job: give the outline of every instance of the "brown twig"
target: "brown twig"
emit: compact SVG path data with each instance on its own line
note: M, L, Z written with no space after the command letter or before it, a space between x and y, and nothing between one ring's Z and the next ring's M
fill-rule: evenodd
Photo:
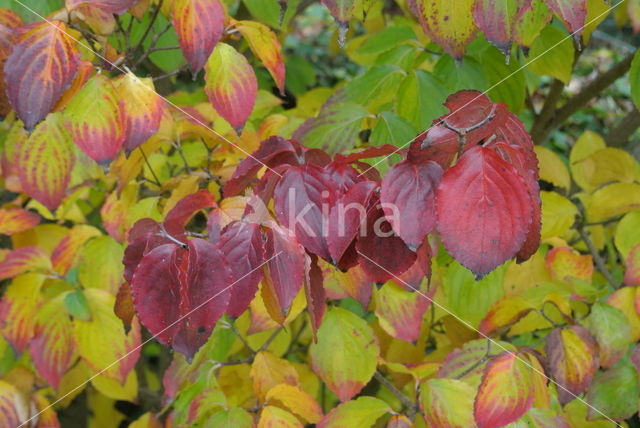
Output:
M630 138L640 126L640 111L634 107L616 126L611 129L606 137L606 142L609 147L623 147L628 142Z
M618 289L620 285L615 279L612 274L607 267L604 261L595 247L593 243L585 230L583 225L579 224L577 227L577 230L592 256L596 267L610 284L614 289Z
M407 410L407 415L411 420L419 410L418 405L401 391L378 370L374 374L375 379L382 385L390 391L402 404Z

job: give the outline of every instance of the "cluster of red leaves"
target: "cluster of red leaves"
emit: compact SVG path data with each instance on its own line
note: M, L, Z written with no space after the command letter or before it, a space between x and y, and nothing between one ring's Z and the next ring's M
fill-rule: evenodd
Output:
M180 201L162 224L149 219L140 220L130 232L125 258L125 279L130 282L137 311L143 324L164 343L191 357L206 340L217 320L225 313L238 317L248 306L263 280L262 297L272 318L283 322L296 295L304 285L313 327L318 328L325 312L325 294L319 258L345 271L359 265L371 282L382 283L398 276L411 289L430 274L432 248L427 236L437 231L447 251L480 278L512 257L526 261L539 246L540 212L537 178L537 163L531 141L521 122L503 106L474 91L462 91L451 96L445 104L452 112L436 120L431 128L418 136L408 150L401 151L405 159L391 167L384 177L362 159L395 154L399 149L388 145L368 148L352 154L331 157L322 150L306 148L295 141L274 136L262 142L258 150L241 162L223 190L225 197L236 196L251 185L255 193L240 220L221 227L220 210L210 194L203 190ZM190 237L184 226L195 213L208 208L208 240ZM272 199L277 222L268 218L265 208ZM258 179L258 173L266 165L267 171Z

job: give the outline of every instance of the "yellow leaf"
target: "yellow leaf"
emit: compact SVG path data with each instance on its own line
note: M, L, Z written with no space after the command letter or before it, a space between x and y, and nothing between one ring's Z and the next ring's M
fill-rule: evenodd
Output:
M201 178L199 175L184 175L179 177L178 176L177 186L172 190L171 195L166 201L163 212L163 216L166 216L169 211L181 200L187 196L198 191L198 184Z
M565 190L569 190L571 185L571 179L567 167L557 154L545 147L536 145L534 149L539 161L539 170L540 178L554 185L554 186L564 188Z
M603 21L608 17L608 13L611 9L611 4L606 0L587 0L586 4L587 14L585 20L585 25L582 32L582 40L585 45L588 44L592 33L598 26Z
M578 213L577 207L566 198L554 192L541 191L542 209L542 227L541 236L543 241L555 237L564 237L575 221L575 217Z
M589 221L594 222L602 221L613 217L633 211L640 210L640 184L632 183L614 183L596 190L586 205L587 217Z
M128 374L136 363L140 353L139 345L141 340L139 323L135 317L132 323L131 330L126 335L122 322L115 314L113 310L115 302L115 297L107 292L96 288L91 288L84 291L90 308L91 316L90 321L74 320L74 334L79 355L95 373L100 372L104 375L120 382L124 382Z
M277 357L267 350L257 353L251 367L250 375L253 381L253 386L255 393L260 400L264 400L269 390L279 384L286 384L298 387L299 383L298 373L290 362Z
M284 410L274 406L266 406L261 412L257 428L303 428L303 424L292 414Z
M65 373L61 380L58 390L57 398L61 400L60 402L61 406L65 407L69 405L77 395L83 392L91 376L91 372L84 362L79 361L72 368Z
M362 396L355 400L344 402L329 412L318 426L322 428L371 427L380 418L385 414L394 412L386 402L374 397L366 396Z
M630 251L636 244L640 242L640 211L634 211L625 215L617 225L614 240L615 244L623 259L626 259Z
M625 315L631 328L631 341L637 341L640 337L640 317L637 310L637 306L636 302L640 296L637 287L622 287L609 296L607 300L608 304L622 311Z
M115 400L120 400L134 402L137 396L138 390L138 382L136 372L132 370L127 377L124 384L121 384L117 381L103 375L99 375L93 378L91 382L96 389L106 396Z
M518 295L522 291L530 288L540 283L550 281L550 276L545 265L545 257L541 248L528 260L519 264L514 261L509 264L504 276L504 285L505 295Z
M577 140L570 153L569 160L571 165L602 149L606 148L606 144L603 138L598 134L592 131L585 131Z
M606 148L597 151L571 164L571 168L574 180L584 189L588 191L592 191L604 184L611 182L626 182L631 183L640 179L640 167L635 159L627 152L623 150L615 148Z
M270 389L266 396L266 401L271 404L279 403L284 408L304 419L309 423L317 423L323 416L322 410L319 404L308 394L296 386L285 384L279 384Z

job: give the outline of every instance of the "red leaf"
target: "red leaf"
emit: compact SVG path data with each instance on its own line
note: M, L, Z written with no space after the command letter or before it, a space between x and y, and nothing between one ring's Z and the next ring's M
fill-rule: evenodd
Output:
M305 281L305 292L307 303L307 307L311 321L314 338L317 330L319 328L326 311L326 306L325 302L326 298L323 282L324 279L322 271L318 264L318 258L313 255L307 258Z
M33 27L20 37L11 54L7 59L4 68L8 97L19 118L23 121L28 132L50 112L67 88L71 85L77 70L80 59L80 55L75 46L75 42L65 34L68 30L65 24L59 21L48 21Z
M571 33L574 33L574 37L578 38L582 32L585 25L585 21L587 16L587 0L545 0L546 5L560 18Z
M597 344L585 328L576 325L564 329L556 328L547 336L547 341L545 345L549 368L554 380L559 384L558 391L558 397L562 405L572 400L587 389L599 365L598 351Z
M176 0L173 4L173 18L172 22L178 35L180 46L185 57L189 63L191 71L195 74L202 69L220 39L224 29L225 11L219 0Z
M228 263L218 248L214 245L198 238L188 241L188 250L173 244L165 244L154 249L143 258L135 272L131 285L135 306L141 321L158 340L190 358L207 340L215 323L225 311L229 300L232 275Z
M250 156L246 158L238 165L231 178L225 185L224 190L225 197L236 196L247 187L261 168L265 165L271 167L282 164L300 164L298 147L298 144L280 137L274 136L262 141L258 149Z
M303 167L292 167L288 168L276 186L274 194L274 202L276 217L282 225L293 231L298 241L309 251L327 260L331 259L326 238L328 229L329 210L335 199L335 195L325 171L313 165L307 165Z
M444 104L451 112L440 119L447 127L454 130L458 133L464 133L466 140L465 149L490 136L495 130L497 125L502 122L506 109L504 105L492 103L487 96L480 92L475 90L461 90L449 96Z
M366 228L362 231L360 227L366 227L366 214L373 200L378 184L371 181L362 181L354 185L339 199L335 203L331 210L329 220L328 238L327 239L330 253L334 264L339 264L343 257L358 235L362 232L366 233Z
M431 264L432 250L427 238L422 245L417 250L415 263L405 272L401 274L395 282L399 285L410 291L415 291L420 288L424 278L431 278ZM437 284L431 284L430 293L435 291Z
M479 0L475 2L473 12L476 23L487 39L490 42L495 46L508 58L511 52L511 45L514 39L514 28L518 16L520 16L522 10L530 7L531 0L521 0L517 2L498 0Z
M360 175L357 170L343 160L343 158L338 155L335 160L326 165L324 169L329 174L331 182L333 182L338 195L343 195L355 184L362 181L366 178Z
M496 135L499 139L519 146L527 150L533 150L534 146L533 141L530 136L521 120L513 113L506 111L503 119L496 122L497 126L495 130ZM502 114L499 112L507 108L503 105L498 103L498 114Z
M540 244L541 220L541 208L540 191L538 181L539 176L538 161L534 151L525 149L521 146L500 141L495 140L486 146L494 150L507 162L514 166L524 180L530 197L532 202L532 220L525 241L517 254L517 261L520 263L530 258L537 250Z
M358 152L352 153L345 156L339 155L335 157L341 160L346 163L352 163L362 159L372 158L382 156L387 156L399 152L399 149L396 147L388 144L384 144L379 146L369 147L365 149Z
M390 223L385 218L382 209L377 206L368 212L366 236L357 237L356 248L360 264L367 276L374 282L382 283L403 273L411 267L416 259L416 253L410 250L401 238L394 233Z
M266 265L269 278L269 282L273 289L274 296L277 300L276 304L279 307L282 318L286 317L292 302L298 292L303 285L305 277L305 259L306 255L303 247L296 240L292 232L272 222L265 231L266 238L265 249L265 259L268 261Z
M26 246L10 251L0 263L0 280L15 277L29 271L50 271L52 267L49 255L41 247L35 246Z
M189 195L180 200L168 213L163 223L165 230L172 236L181 239L184 235L184 228L186 224L197 212L206 208L214 207L217 205L213 196L209 191L202 189L195 193Z
M422 243L426 235L432 231L435 226L436 219L435 214L435 190L438 185L443 172L441 167L434 161L418 162L413 162L406 160L393 166L387 173L382 181L380 198L385 216L395 231L411 249L416 250Z
M264 248L260 226L254 223L238 221L228 225L223 231L217 245L229 262L233 276L233 286L230 291L231 296L227 312L230 316L239 317L247 308L258 290L258 285L263 277L263 271L260 267L264 260Z
M482 277L507 260L515 256L526 239L532 215L532 203L525 184L515 167L508 164L492 150L484 147L476 146L463 155L456 165L445 171L436 196L437 227L446 250L462 264L474 272L478 277Z
M0 9L0 115L7 115L11 109L6 91L7 90L4 72L5 61L11 52L18 38L17 29L23 25L22 21L16 13L8 9Z

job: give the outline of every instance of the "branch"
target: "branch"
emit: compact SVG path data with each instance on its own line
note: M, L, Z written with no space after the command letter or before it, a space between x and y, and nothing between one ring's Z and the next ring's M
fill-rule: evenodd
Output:
M631 54L607 71L602 73L586 86L563 106L555 111L551 118L546 124L542 124L543 127L536 142L539 143L545 140L554 129L564 123L569 117L582 108L605 89L618 79L626 74L630 68L634 55Z
M545 125L552 119L556 110L556 106L563 92L565 85L560 79L554 79L551 85L543 106L533 125L531 132L532 139L537 143L542 143L540 136L544 134Z
M615 279L607 267L604 261L595 247L593 243L590 239L587 233L584 229L583 225L578 224L577 229L583 241L584 241L592 256L596 267L606 279L614 289L618 289L620 285Z
M407 410L408 408L407 415L411 420L418 411L418 405L415 403L401 391L391 382L387 379L384 376L381 372L376 370L374 374L375 379L381 384L385 386L403 405Z
M606 137L606 142L609 147L622 147L628 142L630 138L640 126L640 111L634 107L615 127L611 129Z

